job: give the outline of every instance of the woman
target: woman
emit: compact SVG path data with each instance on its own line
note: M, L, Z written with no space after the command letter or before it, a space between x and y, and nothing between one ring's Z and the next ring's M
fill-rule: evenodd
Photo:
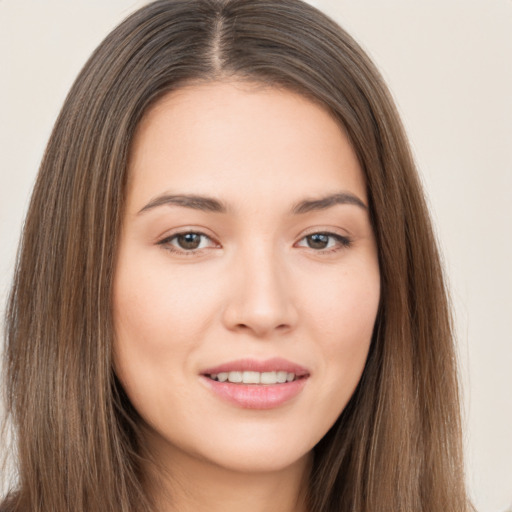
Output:
M449 314L438 254L416 172L395 108L377 70L349 35L315 9L297 0L163 1L143 7L112 32L91 57L70 92L50 139L29 209L7 317L7 406L16 430L19 483L4 502L3 511L225 510L243 505L246 510L351 511L469 510L463 483L457 382Z

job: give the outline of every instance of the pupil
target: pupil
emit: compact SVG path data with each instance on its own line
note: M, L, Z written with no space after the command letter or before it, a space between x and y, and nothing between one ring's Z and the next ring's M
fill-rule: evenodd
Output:
M193 233L186 233L188 234L178 235L178 243L182 249L196 249L200 246L201 237L199 234Z
M328 244L329 239L328 235L322 234L315 234L307 237L308 241L308 245L310 248L319 249L324 249Z

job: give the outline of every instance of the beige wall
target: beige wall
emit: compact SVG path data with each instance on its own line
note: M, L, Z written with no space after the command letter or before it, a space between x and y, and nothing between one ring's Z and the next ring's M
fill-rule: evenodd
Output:
M465 390L468 481L477 506L483 512L501 512L512 504L512 94L512 0L501 0L319 0L310 2L327 12L352 33L372 55L390 85L404 119L423 176L449 272L456 315ZM33 179L50 129L70 85L90 52L119 20L145 2L130 0L0 0L0 308L4 306L17 240Z

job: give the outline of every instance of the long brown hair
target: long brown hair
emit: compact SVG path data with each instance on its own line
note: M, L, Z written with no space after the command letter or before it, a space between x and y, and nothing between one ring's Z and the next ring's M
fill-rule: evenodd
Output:
M437 248L415 167L396 109L378 71L356 42L332 20L300 0L159 0L141 9L116 28L94 52L72 87L56 123L39 172L25 224L7 315L5 361L7 410L14 425L19 481L3 505L9 510L39 512L122 512L151 510L141 475L142 448L137 431L137 417L112 371L111 350L113 337L111 291L130 145L140 119L152 104L166 93L191 82L236 78L294 90L324 105L347 131L365 173L373 226L378 245L381 276L381 303L368 360L357 390L336 423L316 447L309 496L310 512L469 511L464 486L456 367L448 304Z

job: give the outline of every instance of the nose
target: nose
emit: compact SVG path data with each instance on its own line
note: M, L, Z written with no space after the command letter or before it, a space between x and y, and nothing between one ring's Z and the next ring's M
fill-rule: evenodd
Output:
M246 251L250 253L237 258L231 269L229 300L223 312L223 320L226 327L230 330L245 332L255 337L262 338L291 331L296 325L298 318L298 314L292 291L289 273L272 249L268 248L257 251Z

